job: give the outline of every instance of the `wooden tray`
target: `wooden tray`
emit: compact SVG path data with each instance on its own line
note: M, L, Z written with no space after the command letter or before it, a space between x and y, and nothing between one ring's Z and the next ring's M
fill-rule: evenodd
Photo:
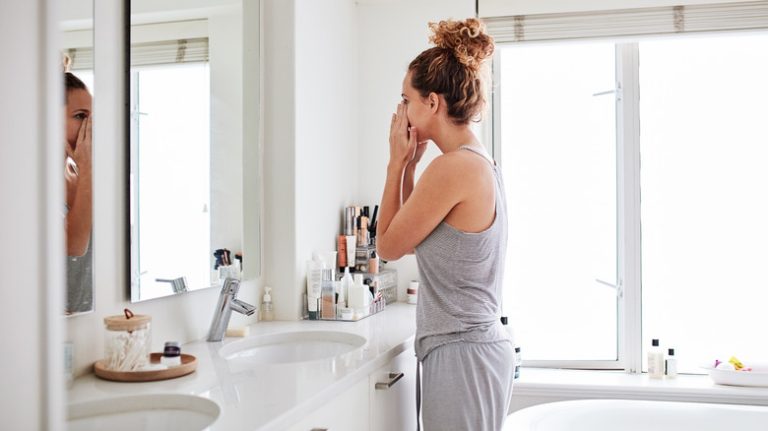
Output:
M106 369L104 364L105 360L99 360L94 363L94 369L95 375L103 379L115 381L128 382L143 382L165 380L180 377L191 373L195 371L197 364L197 360L195 356L187 354L181 354L181 365L160 370L134 371L115 371ZM159 364L162 353L150 353L150 364Z

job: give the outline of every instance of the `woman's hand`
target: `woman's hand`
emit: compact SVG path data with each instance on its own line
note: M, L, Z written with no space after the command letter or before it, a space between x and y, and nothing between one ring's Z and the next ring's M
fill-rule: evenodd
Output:
M83 175L84 171L90 173L90 169L92 164L92 120L91 116L87 116L82 122L79 130L75 147L71 156L76 164L78 171L78 175Z
M415 168L415 167L421 159L427 147L428 140L422 142L418 142L412 159L408 162L408 166Z
M392 117L389 140L390 144L390 164L394 163L396 167L401 168L413 160L417 152L418 132L415 127L409 127L406 112L406 108L404 102L397 105L397 111Z

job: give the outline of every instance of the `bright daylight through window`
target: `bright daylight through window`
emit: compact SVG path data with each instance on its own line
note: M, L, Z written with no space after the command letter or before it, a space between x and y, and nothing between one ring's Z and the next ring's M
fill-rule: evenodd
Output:
M734 355L744 360L768 357L768 347L761 334L768 325L768 277L765 270L768 260L768 125L766 107L768 91L768 35L742 34L668 37L618 45L610 42L529 43L499 46L496 121L500 122L497 154L504 171L510 218L509 243L506 270L505 312L516 326L516 340L528 361L580 361L592 368L620 368L621 349L629 343L642 344L643 357L652 337L660 339L663 349L675 348L681 372L702 373L701 365ZM642 321L642 339L622 339L625 316L622 312L618 245L624 223L636 223L641 231L639 269L642 282ZM639 179L630 184L642 196L638 218L626 216L617 208L623 192L616 181L621 174L617 156L622 145L641 163ZM639 126L637 147L624 142L618 111L634 100L622 100L620 88L639 87L640 105L625 107ZM639 64L622 64L621 49L636 50ZM633 67L635 72L621 75L621 68ZM635 82L621 82L621 77L634 76Z

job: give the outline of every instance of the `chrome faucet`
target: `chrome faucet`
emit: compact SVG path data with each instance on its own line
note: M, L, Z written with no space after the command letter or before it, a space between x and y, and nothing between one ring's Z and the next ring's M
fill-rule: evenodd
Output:
M236 279L227 277L224 281L217 305L214 314L207 339L207 341L221 341L228 326L232 310L250 317L256 311L256 307L240 300L236 298L240 285L240 281Z
M157 279L154 281L161 282L166 282L171 284L172 289L173 293L180 293L187 292L187 283L186 278L182 276L174 279Z

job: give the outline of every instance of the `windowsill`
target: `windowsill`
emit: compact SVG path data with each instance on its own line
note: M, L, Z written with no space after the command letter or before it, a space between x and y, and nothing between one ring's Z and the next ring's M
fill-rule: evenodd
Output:
M621 371L585 370L575 370L532 368L522 368L520 379L516 380L513 392L514 396L531 397L548 397L570 399L597 398L608 398L677 401L762 405L768 405L768 388L726 386L714 384L708 375L679 375L674 379L664 379L658 380L650 379L647 374L637 375Z

